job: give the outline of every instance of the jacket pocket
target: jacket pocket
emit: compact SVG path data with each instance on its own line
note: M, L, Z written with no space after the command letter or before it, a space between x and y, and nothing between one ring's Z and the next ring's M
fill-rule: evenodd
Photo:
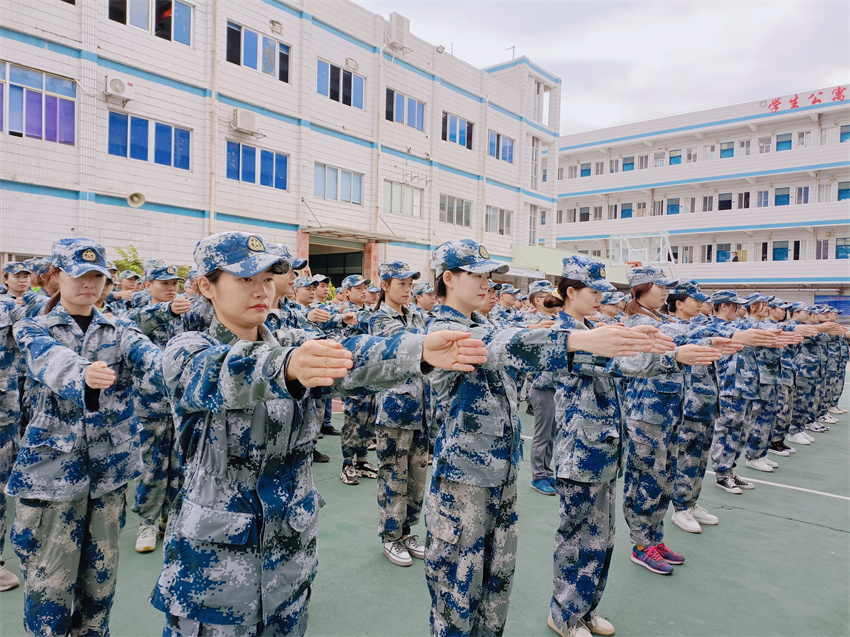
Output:
M184 497L178 518L175 522L175 530L178 535L200 541L222 544L243 545L248 541L254 518L253 514L215 509L198 504Z
M594 482L601 481L604 476L612 475L616 470L619 453L620 436L618 429L604 424L585 421L578 423L575 429L575 445L573 449L568 478L582 482Z
M21 440L21 446L28 448L46 446L64 453L69 453L74 447L78 436L74 431L70 422L41 411L35 413L28 424L24 435Z
M286 520L292 529L299 533L303 533L310 528L315 526L317 522L318 511L325 503L323 499L314 487L307 495L300 499L289 504L286 508L284 514Z
M116 424L109 427L108 432L111 443L116 447L125 443L131 439L138 428L133 426L136 417L131 417L119 422Z
M431 535L444 542L453 545L457 545L460 539L462 531L462 526L460 522L456 521L444 514L444 512L439 511L433 524L428 524L428 529Z
M494 437L502 436L504 429L504 419L508 418L496 399L492 395L488 394L477 399L460 398L453 401L452 414L456 419L459 425L459 429L465 433L478 433Z
M676 394L680 392L684 384L680 381L658 378L650 378L648 384L650 389L658 393L671 394Z

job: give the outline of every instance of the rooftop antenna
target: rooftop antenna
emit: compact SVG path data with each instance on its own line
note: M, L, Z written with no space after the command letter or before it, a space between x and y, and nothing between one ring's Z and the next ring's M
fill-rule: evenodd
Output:
M506 51L511 50L512 52L512 61L515 60L515 53L516 45L509 47L508 48L504 50Z

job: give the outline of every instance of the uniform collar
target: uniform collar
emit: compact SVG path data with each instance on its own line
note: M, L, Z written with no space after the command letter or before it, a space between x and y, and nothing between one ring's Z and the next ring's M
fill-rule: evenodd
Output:
M57 303L53 310L47 316L47 321L48 325L69 325L76 324L76 322L67 310L61 303ZM92 320L91 324L102 324L113 325L112 321L101 313L101 311L93 307L92 310Z
M460 323L466 326L471 326L475 322L483 323L487 321L479 312L473 312L474 321L455 309L447 305L443 304L434 312L434 316L450 319Z

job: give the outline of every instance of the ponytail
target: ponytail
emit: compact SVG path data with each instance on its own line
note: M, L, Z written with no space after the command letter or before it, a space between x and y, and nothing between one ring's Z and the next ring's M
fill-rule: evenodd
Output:
M49 314L58 304L61 299L61 292L57 291L48 301L45 306L42 312L44 314Z

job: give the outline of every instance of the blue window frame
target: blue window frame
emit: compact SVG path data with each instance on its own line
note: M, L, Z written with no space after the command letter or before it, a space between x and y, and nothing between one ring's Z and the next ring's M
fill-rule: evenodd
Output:
M677 165L681 164L682 160L682 154L681 150L670 150L669 163L671 165Z
M623 157L623 172L632 171L634 170L634 155L629 157Z
M779 151L790 150L792 147L792 134L787 134L777 135L776 140L776 148L777 152Z
M730 158L734 157L734 142L727 142L725 143L721 143L720 148L720 158Z
M190 170L191 131L171 125L110 111L108 115L108 137L107 152L111 155L145 161L149 160L151 146L153 150L152 159L154 163L186 170Z
M790 204L790 187L783 188L775 188L774 205L777 206L785 206Z
M788 249L789 245L789 241L774 241L772 251L773 257L773 261L788 261L788 256L789 251Z
M591 164L589 163L582 163L580 167L580 177L584 177L592 175L591 174Z
M838 201L850 200L850 181L846 182L838 182Z
M317 65L317 92L322 95L329 96L330 65L322 60L318 60Z
M850 125L845 125L840 127L840 137L839 142L841 143L845 142L850 141Z
M850 238L837 238L836 240L835 259L850 259Z
M621 218L631 218L633 210L631 203L621 204Z
M231 141L226 141L226 177L233 180L260 185L282 190L287 190L287 171L288 159L286 155ZM259 152L259 163L257 156ZM257 178L259 173L259 182Z
M675 215L679 214L679 198L668 198L667 203L667 215Z
M76 85L74 81L46 74L30 69L8 64L8 89L5 83L7 65L0 62L0 131L4 130L5 123L7 133L13 136L37 139L69 145L75 145ZM8 107L8 116L3 114ZM4 104L6 95L9 103Z
M128 116L118 113L110 111L108 115L108 154L113 155L127 157L128 151L128 134L129 120Z

